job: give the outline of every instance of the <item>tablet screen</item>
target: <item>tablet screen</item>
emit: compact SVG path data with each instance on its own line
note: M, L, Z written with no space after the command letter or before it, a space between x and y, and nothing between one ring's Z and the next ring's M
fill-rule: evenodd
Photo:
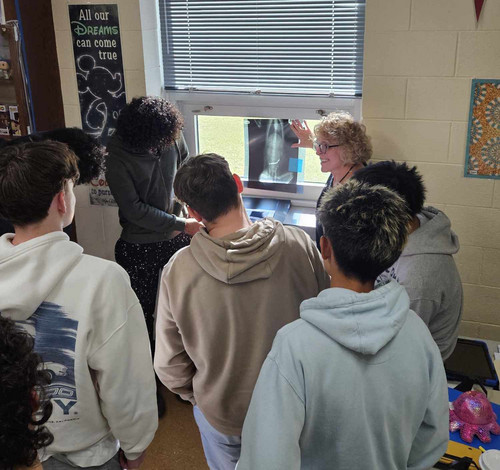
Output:
M475 377L484 379L497 380L496 376L492 368L489 358L489 353L485 344L481 342L477 342L470 340L459 338L455 349L451 356L445 362L445 368L447 372L452 374L474 378Z

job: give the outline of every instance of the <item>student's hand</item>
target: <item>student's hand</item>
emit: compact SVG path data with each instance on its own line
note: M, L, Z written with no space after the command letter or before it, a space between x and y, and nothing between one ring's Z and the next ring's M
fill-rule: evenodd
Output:
M123 469L136 469L140 468L145 459L146 454L146 450L137 458L133 460L130 460L126 458L124 452L120 448L119 455L119 461L122 468Z
M291 148L313 148L313 135L306 121L304 121L304 127L300 120L293 120L290 125L291 129L299 140L299 142L292 144Z
M188 220L187 218L185 225L184 232L191 236L195 235L203 226L203 224L202 224L195 219L193 218L189 218Z

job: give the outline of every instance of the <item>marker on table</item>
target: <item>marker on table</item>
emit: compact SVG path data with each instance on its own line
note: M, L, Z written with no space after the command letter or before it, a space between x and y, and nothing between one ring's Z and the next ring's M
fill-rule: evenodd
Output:
M477 447L479 448L479 451L480 449L482 453L486 452L486 450L481 446Z

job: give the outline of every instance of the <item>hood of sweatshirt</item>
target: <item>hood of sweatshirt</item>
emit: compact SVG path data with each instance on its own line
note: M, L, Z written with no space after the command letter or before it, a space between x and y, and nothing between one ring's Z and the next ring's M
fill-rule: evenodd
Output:
M243 229L221 238L213 238L204 229L197 233L191 241L190 249L194 258L205 272L218 280L227 284L236 284L269 278L280 259L283 244L285 240L285 233L282 223L266 217L256 222L248 228Z
M0 237L0 313L17 321L25 320L31 316L50 293L61 281L65 275L74 265L82 254L83 250L78 244L69 241L68 236L63 232L51 232L51 233L35 238L16 246L12 245L11 240L14 234L6 234Z
M139 158L143 160L158 160L158 156L148 151L140 150L136 150L129 147L125 144L119 136L113 135L110 139L107 144L107 148L108 154L107 158L113 158L114 155L118 156L121 159L129 160L133 160Z
M405 322L409 311L409 299L405 289L395 281L380 286L368 293L359 293L343 288L330 288L322 291L317 297L303 301L300 307L300 315L302 319L318 328L335 341L355 352L367 355L374 355L394 338Z
M446 254L451 255L457 253L459 249L459 241L457 236L451 229L451 223L447 216L442 212L432 207L425 207L419 215L421 225L417 230L410 234L407 244L403 250L402 257L420 254Z

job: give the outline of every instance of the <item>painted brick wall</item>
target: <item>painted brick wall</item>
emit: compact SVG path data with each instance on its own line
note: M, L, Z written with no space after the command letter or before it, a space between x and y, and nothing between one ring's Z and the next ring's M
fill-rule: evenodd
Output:
M127 102L136 96L149 95L161 95L162 86L160 56L157 4L156 0L127 0L111 1L93 0L86 3L113 3L118 4L123 61ZM114 207L90 206L89 201L89 191L87 186L78 186L75 191L77 198L76 214L75 216L78 240L88 254L114 260L114 245L121 231L118 220L118 210ZM82 127L78 97L76 75L69 20L68 3L83 4L81 0L52 0L52 6L62 90L66 126Z
M464 286L465 308L460 334L500 341L500 181L464 178L465 149L471 82L472 78L500 79L500 0L485 1L480 21L476 24L473 0L367 0L363 100L363 118L374 145L374 158L378 160L393 159L416 164L424 177L428 192L427 202L444 211L449 217L461 243L461 249L456 258Z

